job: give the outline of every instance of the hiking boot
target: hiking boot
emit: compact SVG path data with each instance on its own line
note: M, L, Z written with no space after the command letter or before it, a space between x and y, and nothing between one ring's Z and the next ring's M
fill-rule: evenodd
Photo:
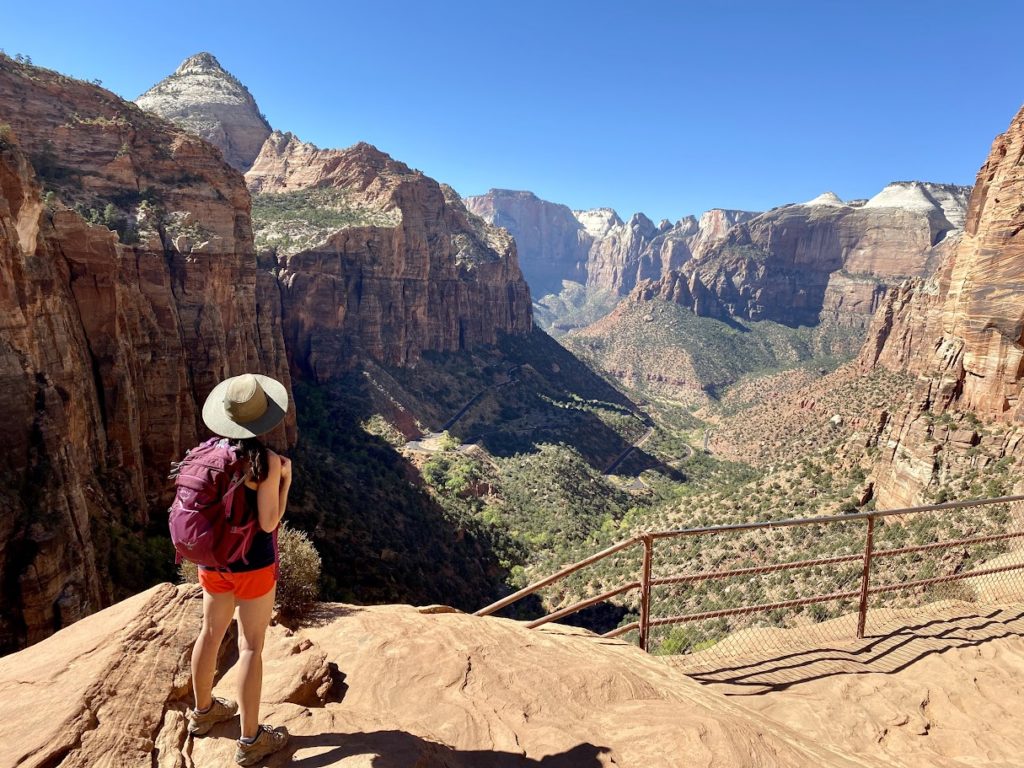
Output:
M238 705L233 701L219 697L213 697L211 705L207 711L201 713L191 708L187 710L188 728L188 733L194 736L206 735L216 724L230 719L235 716L238 710Z
M274 729L267 725L260 724L258 728L256 739L250 744L238 740L235 756L235 762L242 766L253 766L263 758L281 749L288 743L289 735L284 726Z

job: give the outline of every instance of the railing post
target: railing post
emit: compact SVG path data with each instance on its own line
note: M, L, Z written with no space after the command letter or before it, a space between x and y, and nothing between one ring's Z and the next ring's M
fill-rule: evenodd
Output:
M642 650L647 651L649 638L650 603L651 576L653 552L653 537L646 533L643 537L643 553L642 570L640 582L641 596L639 633L639 645Z
M857 639L863 639L865 630L871 562L873 550L873 534L875 518L873 515L867 518L867 530L861 581L857 633Z

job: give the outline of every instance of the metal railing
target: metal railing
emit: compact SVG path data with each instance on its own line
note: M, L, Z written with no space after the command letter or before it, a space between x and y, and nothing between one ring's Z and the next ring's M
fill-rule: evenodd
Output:
M616 637L634 631L638 631L640 648L648 651L651 629L655 627L803 607L833 601L858 599L857 638L864 637L869 597L1024 569L1024 558L1019 562L925 578L875 585L871 584L872 564L886 558L1024 539L1024 530L996 532L881 550L875 548L876 521L891 518L1013 504L1024 501L1024 494L896 509L829 516L789 519L641 533L571 565L476 612L478 616L490 615L608 557L637 546L642 547L642 560L638 579L560 609L530 622L527 626L533 628L561 619L604 601L639 590L639 619L606 633L603 637ZM715 570L656 578L652 577L655 543L662 540L692 537L714 537L737 532L760 531L823 525L848 525L859 521L866 523L863 551L855 553L723 570ZM769 573L836 565L859 562L861 570L858 588L779 601L731 607L673 616L651 618L651 595L654 588L744 577L759 577Z

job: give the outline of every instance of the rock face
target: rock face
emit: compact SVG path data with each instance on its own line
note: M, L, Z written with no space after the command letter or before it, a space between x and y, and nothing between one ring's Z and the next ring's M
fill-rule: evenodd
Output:
M830 191L802 204L787 205L764 213L719 209L657 225L640 212L625 222L610 208L574 212L578 225L574 230L566 219L564 207L542 201L530 193L493 190L485 195L469 199L469 207L490 222L507 227L519 244L528 243L531 268L525 271L535 299L558 291L562 279L585 285L585 291L562 292L556 300L544 299L545 321L554 329L567 330L606 315L617 298L635 291L641 300L659 298L684 304L699 315L717 318L769 319L790 325L815 325L826 322L863 331L889 290L907 278L930 275L963 231L970 188L923 182L893 182L869 200L844 202Z
M939 384L937 401L1009 420L1024 420L1024 404L1020 399L1024 370L1024 169L1019 161L1024 149L1024 108L1014 118L1008 130L995 140L987 162L980 169L971 199L963 239L933 279L909 284L891 297L873 327L861 361L866 365L880 364L934 377Z
M388 364L413 365L424 351L451 352L497 342L499 333L527 334L533 326L529 293L517 263L515 244L508 233L469 214L456 194L365 143L345 150L323 150L287 134L275 133L267 142L246 178L253 193L256 237L277 255L284 311L286 340L297 367L321 381L347 369L362 355Z
M635 214L625 223L610 208L576 212L578 220L593 240L589 250L587 286L589 290L610 292L621 297L628 294L641 282L659 280L693 259L700 259L714 243L722 239L732 226L757 215L751 212L715 209L706 212L698 219L688 216L673 224L664 220L657 226L642 213Z
M674 224L664 221L657 225L641 212L624 221L610 207L571 212L567 207L542 200L529 191L491 190L484 195L466 198L467 208L491 224L506 228L516 240L524 275L536 300L543 300L537 307L542 323L555 330L565 330L607 314L620 296L625 296L643 281L657 281L694 257L700 257L733 226L756 215L749 212L716 209L704 213L699 221L691 215Z
M713 209L703 213L697 222L695 235L689 243L690 249L696 259L702 258L713 244L725 238L730 229L736 225L748 221L759 214L747 211L723 209ZM683 219L678 226L684 230L691 230L693 226L682 226L687 220Z
M914 404L905 412L895 414L888 434L892 460L879 468L881 494L899 500L916 498L931 479L934 470L932 414L950 409L969 410L980 416L1017 424L1024 420L1024 259L1024 169L1020 161L1024 148L1024 108L1014 118L1008 130L996 138L987 161L981 168L970 201L963 238L955 249L950 250L936 274L931 279L912 281L890 294L873 323L859 361L864 370L877 365L918 374L919 380Z
M226 161L235 168L243 172L251 166L271 131L270 126L258 108L254 99L245 86L223 68L213 55L203 52L190 57L184 61L174 73L140 96L135 102L142 108L173 121L191 133L199 136L220 149Z
M3 574L0 651L31 642L101 606L145 578L130 569L132 542L167 505L166 467L202 434L199 408L207 393L222 376L258 369L289 383L276 287L270 274L258 273L248 215L248 195L241 179L210 146L98 88L43 70L16 64L3 56L0 65L0 227L0 367L4 383L0 397L7 427L2 461L4 514L0 523L0 570ZM294 420L274 439L282 445L294 439Z
M494 189L484 195L467 197L464 202L468 210L493 225L507 229L515 238L520 266L533 294L538 297L561 292L563 280L584 284L587 279L587 261L591 239L568 207L542 200L531 192Z
M916 182L896 182L865 203L845 204L830 192L806 203L785 206L737 223L702 248L700 255L641 290L646 298L657 297L689 305L697 314L722 318L770 319L789 325L815 325L823 321L864 328L888 290L907 278L929 274L958 235L966 206L967 188ZM702 228L709 233L722 232L726 221Z
M404 606L360 607L334 604L321 607L314 625L294 632L272 626L265 645L262 719L288 728L293 738L284 752L268 759L265 765L367 766L388 764L426 768L483 768L487 766L645 766L663 768L684 764L706 768L866 767L888 765L868 755L849 758L700 685L662 661L617 641L603 641L568 627L534 631L512 621ZM217 726L203 739L187 739L184 709L190 702L189 649L198 631L201 603L197 589L162 585L89 618L32 648L0 660L0 743L6 765L39 767L224 765L230 761L238 731L237 719ZM235 697L238 667L225 660L215 693Z

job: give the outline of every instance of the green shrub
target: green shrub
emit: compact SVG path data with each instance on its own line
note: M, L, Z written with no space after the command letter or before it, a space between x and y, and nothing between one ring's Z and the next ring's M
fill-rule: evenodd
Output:
M319 598L319 586L321 571L321 558L309 537L303 532L282 525L279 534L280 558L280 576L277 593L277 602L282 613L292 616L300 616Z

